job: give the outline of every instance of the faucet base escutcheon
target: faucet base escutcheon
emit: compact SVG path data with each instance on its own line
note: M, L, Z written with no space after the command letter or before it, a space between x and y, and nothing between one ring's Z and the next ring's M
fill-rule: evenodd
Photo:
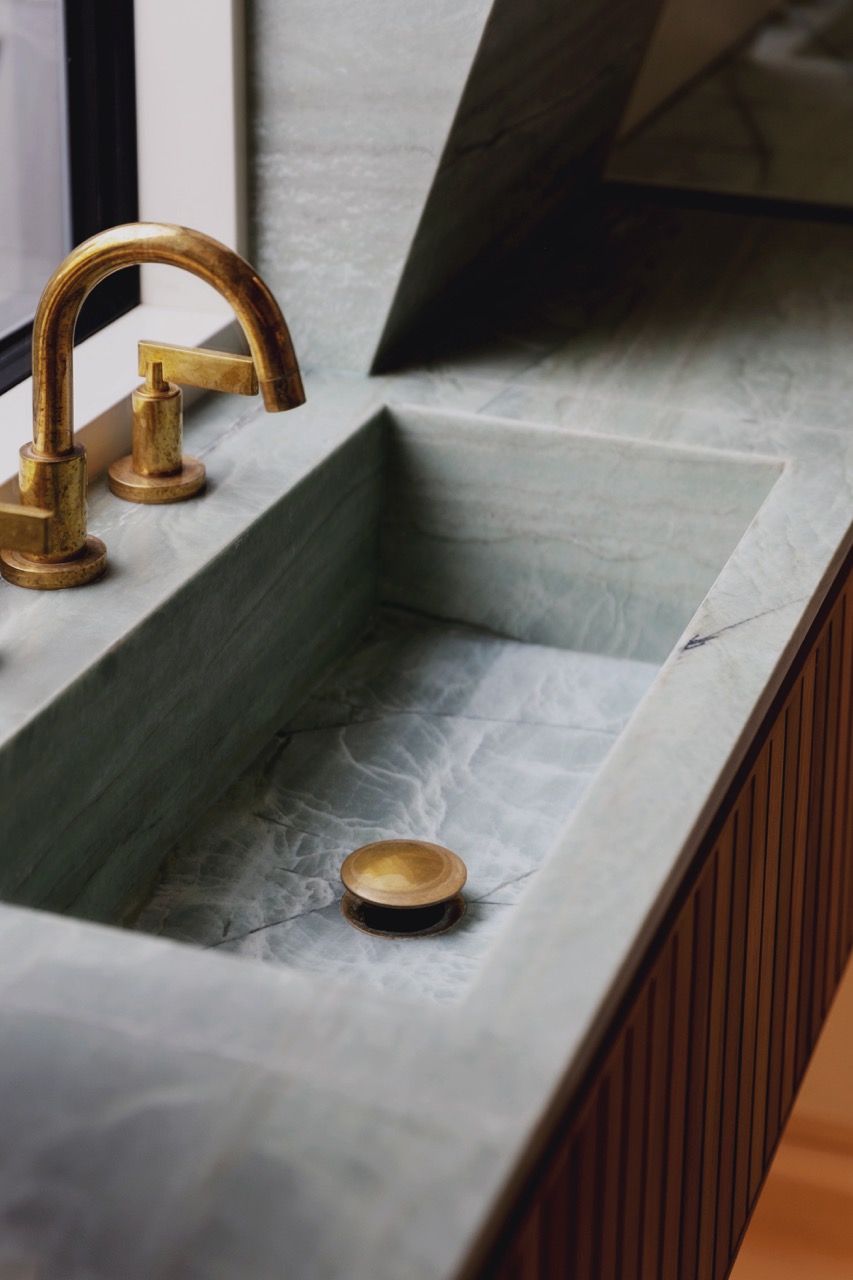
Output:
M44 453L28 442L20 451L19 485L22 511L42 509L52 512L49 552L41 553L20 548L0 550L0 574L13 585L37 589L59 589L87 584L100 577L106 569L107 555L104 543L98 538L87 536L87 473L85 448L75 443L61 453Z
M86 584L96 580L104 574L107 566L107 547L99 538L89 535L81 552L69 559L60 561L46 561L36 559L26 553L13 550L0 550L0 572L5 580L17 586L41 590L62 589Z
M132 455L126 456L111 464L108 471L108 479L110 490L114 495L127 501L146 504L162 504L182 501L200 492L205 487L206 473L204 463L184 453L179 471L168 475L140 474L134 468Z

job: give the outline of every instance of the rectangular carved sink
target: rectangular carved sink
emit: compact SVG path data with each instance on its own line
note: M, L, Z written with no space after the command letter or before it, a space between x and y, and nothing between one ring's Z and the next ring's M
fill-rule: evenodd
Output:
M351 574L365 577L343 594L353 603L340 626L342 657L328 663L324 678L280 709L277 732L256 761L167 854L156 884L135 919L136 928L195 944L380 987L401 995L458 999L605 760L611 748L780 473L778 463L397 406L370 421L349 442L352 473L362 477L350 527L330 526L329 544L315 566L315 587L335 556L351 557ZM380 940L353 930L340 914L340 866L347 853L362 844L396 835L432 840L454 849L468 865L467 916L452 932L429 939ZM311 645L310 615L319 603L309 584L305 597L281 600L281 626L295 645ZM298 523L300 495L294 493L292 519Z

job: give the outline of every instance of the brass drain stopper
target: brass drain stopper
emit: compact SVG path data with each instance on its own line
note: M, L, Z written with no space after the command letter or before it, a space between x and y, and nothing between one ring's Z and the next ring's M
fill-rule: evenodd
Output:
M343 914L353 926L365 932L384 937L422 937L442 933L457 923L465 913L466 906L461 890L467 879L466 865L454 852L434 843L412 839L393 839L370 843L355 850L344 861L340 874L346 890L340 903Z

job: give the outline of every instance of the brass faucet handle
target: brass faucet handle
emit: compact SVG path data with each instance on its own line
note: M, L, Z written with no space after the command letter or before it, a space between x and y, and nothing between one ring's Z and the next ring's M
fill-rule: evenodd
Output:
M205 484L205 468L202 462L183 453L182 384L230 394L255 395L260 389L254 361L249 357L205 349L142 341L138 349L138 369L145 382L132 394L133 441L131 454L111 464L108 473L111 491L119 497L136 503L159 504L182 501L199 492Z
M19 504L0 504L0 546L5 550L21 551L36 555L49 553L52 516L52 512L44 508L26 507Z
M253 360L248 356L231 354L203 348L188 348L170 344L141 341L139 345L139 372L150 388L160 388L165 381L220 392L250 396L259 393L259 381Z

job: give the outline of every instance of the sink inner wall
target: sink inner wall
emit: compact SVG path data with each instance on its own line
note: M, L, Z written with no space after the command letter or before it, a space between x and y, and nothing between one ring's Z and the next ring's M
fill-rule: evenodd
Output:
M780 472L777 464L397 406L381 416L362 440L381 451L381 499L365 508L360 544L376 548L366 574L373 583L374 611L346 617L338 662L329 657L321 684L306 682L300 699L277 704L277 732L257 760L171 851L136 927L202 946L367 983L406 997L460 997L536 869L547 856L630 717ZM396 836L432 839L455 850L469 866L468 915L462 924L440 939L379 940L356 932L340 915L340 866L347 853L365 842ZM289 598L281 620L312 649L297 598ZM319 560L330 563L347 548L331 545Z
M781 473L782 465L773 460L568 432L534 425L438 413L415 406L395 406L388 420L385 513L382 526L381 589L383 600L481 626L520 640L661 663L665 661Z
M521 643L475 629L386 608L377 615L362 641L277 735L263 755L172 851L158 886L136 924L141 930L277 964L300 967L410 997L459 998L529 879L542 862L656 673L657 665ZM348 853L363 842L402 835L434 840L455 850L468 865L467 916L454 930L437 938L379 940L354 930L340 915L340 866Z

